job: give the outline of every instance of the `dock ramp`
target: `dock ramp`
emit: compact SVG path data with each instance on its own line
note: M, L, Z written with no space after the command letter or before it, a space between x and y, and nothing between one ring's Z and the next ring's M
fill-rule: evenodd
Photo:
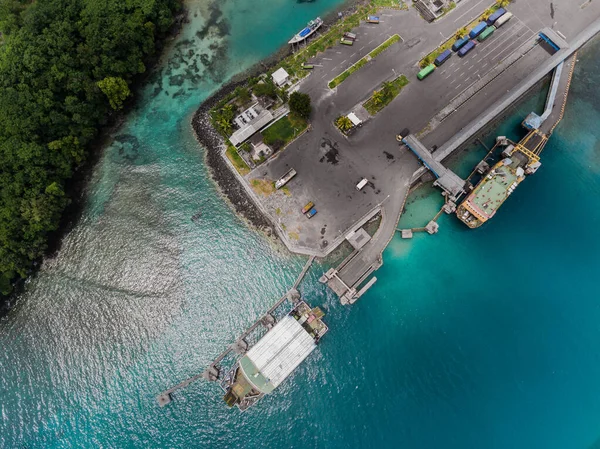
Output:
M430 151L413 135L410 134L401 140L422 162L426 168L430 170L437 178L433 185L438 186L448 193L451 197L457 198L464 193L464 189L465 181L434 158Z

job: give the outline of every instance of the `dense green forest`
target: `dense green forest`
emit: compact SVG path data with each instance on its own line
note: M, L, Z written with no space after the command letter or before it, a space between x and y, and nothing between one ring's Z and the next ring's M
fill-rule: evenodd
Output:
M12 281L29 273L33 262L43 256L50 233L57 230L62 212L69 203L67 182L85 159L90 146L113 111L122 108L124 102L131 94L129 86L146 69L145 62L156 50L157 44L173 23L173 14L179 7L179 0L0 0L0 293L9 294Z

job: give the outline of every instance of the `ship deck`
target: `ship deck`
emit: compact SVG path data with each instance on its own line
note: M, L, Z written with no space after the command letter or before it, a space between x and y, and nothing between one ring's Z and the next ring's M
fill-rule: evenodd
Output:
M502 204L508 196L508 189L518 179L515 171L511 168L503 165L495 168L495 173L490 180L488 176L474 191L467 201L481 213L488 218L492 217L496 211Z

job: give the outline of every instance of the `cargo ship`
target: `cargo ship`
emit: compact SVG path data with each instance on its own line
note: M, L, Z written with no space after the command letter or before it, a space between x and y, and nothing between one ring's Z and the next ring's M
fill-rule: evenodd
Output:
M471 228L477 228L494 216L499 208L514 191L527 175L533 174L542 165L539 161L539 155L548 138L538 130L533 130L519 143L515 145L509 145L502 153L503 158L490 169L467 197L458 207L456 211L458 218Z
M293 44L301 42L309 37L320 28L324 21L319 17L315 19L310 21L307 26L294 36L288 43Z

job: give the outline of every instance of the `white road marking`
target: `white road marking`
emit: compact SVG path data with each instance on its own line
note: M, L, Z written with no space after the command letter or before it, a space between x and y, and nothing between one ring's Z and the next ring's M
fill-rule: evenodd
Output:
M329 58L323 58L321 59L330 61L333 59Z
M450 81L450 85L454 84L457 80L458 79L453 79L451 83Z
M456 89L459 89L462 85L462 83L458 85L454 88Z
M343 61L338 65L340 65L344 64L347 60L347 59Z
M336 54L340 54L343 52L339 51L336 51Z
M457 67L454 71L455 72L457 72L460 68L461 67Z
M483 0L478 1L475 5L470 8L464 13L460 16L454 20L454 23L458 22L460 20L473 9L479 5Z
M359 51L361 51L366 47L364 46L360 48Z

